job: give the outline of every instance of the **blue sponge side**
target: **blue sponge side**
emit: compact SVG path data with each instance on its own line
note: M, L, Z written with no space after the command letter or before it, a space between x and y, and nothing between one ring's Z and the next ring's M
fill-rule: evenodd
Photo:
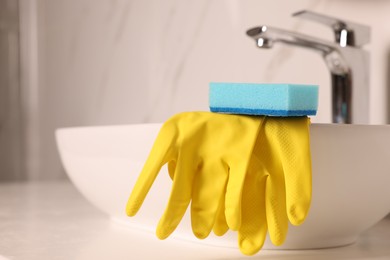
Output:
M211 82L209 88L209 105L212 112L239 114L278 116L288 117L289 116L302 116L315 115L318 107L318 85L280 84L267 84L245 83L221 83Z

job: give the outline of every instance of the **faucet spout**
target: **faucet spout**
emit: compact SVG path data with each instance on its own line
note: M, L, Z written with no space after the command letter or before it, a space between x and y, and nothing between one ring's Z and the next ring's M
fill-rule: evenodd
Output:
M257 41L261 43L264 40L269 41L270 45L265 47L272 47L273 42L282 42L287 44L310 48L325 53L330 51L335 48L333 43L326 43L319 39L305 35L277 28L270 27L265 25L261 26L255 27L246 31L247 35L251 37ZM259 47L264 47L260 44Z
M306 35L277 28L262 25L247 30L246 34L250 37L255 40L257 47L265 49L270 49L276 44L283 44L300 47L312 50L320 54L323 58L331 75L332 83L332 122L337 123L362 123L367 124L369 120L368 93L368 53L356 46L342 46L338 44Z
M338 51L339 46L337 44L313 37L306 35L277 28L262 25L262 26L252 28L247 31L247 35L256 41L257 47L262 48L272 48L275 43L280 43L314 50L324 57L326 64L331 72L338 75L343 75L349 72L349 68L347 63L343 57Z

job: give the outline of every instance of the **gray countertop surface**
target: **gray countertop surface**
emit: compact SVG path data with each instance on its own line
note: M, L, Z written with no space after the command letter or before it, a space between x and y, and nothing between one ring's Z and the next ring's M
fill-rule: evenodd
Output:
M138 230L133 230L127 227L112 222L106 215L95 208L82 196L70 182L66 181L53 182L7 183L0 184L0 260L9 259L48 259L52 260L61 259L195 259L304 259L390 259L390 217L386 218L365 232L355 244L343 247L317 250L262 250L257 255L250 257L242 255L237 249L211 246L172 239L161 241L151 234Z

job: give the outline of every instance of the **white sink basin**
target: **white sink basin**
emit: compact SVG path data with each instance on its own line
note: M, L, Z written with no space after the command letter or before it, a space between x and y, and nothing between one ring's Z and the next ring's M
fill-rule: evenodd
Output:
M355 242L360 233L376 223L390 212L390 126L373 126L318 124L312 124L311 129L311 141L313 172L313 198L309 216L303 225L297 227L291 226L285 243L279 249L298 249L331 247L349 244ZM165 168L162 169L143 205L136 217L130 218L125 215L125 206L129 195L162 124L142 124L134 125L70 128L59 129L56 133L59 151L67 174L82 194L97 207L108 214L112 219L129 227L147 230L153 233L167 202L171 186L171 181ZM211 234L206 240L199 240L192 234L189 214L187 214L171 237L178 239L184 239L217 246L237 247L236 233L230 232L223 237L217 237ZM268 240L263 248L274 248Z

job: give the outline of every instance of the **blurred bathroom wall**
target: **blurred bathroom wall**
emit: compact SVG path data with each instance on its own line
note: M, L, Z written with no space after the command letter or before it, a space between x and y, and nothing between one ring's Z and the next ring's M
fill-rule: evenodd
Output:
M18 1L6 0L0 0L0 181L6 180L21 179L23 170L22 166L23 156L21 134L21 113L19 55L19 22Z
M306 50L278 45L271 50L257 50L253 41L246 37L245 31L252 26L265 24L297 31L333 41L332 30L321 25L291 17L293 12L304 8L372 26L372 42L365 48L371 52L371 123L385 123L387 116L386 64L388 48L390 44L390 24L388 16L390 9L390 0L297 0L293 1L277 0L182 0L19 0L20 19L21 57L24 125L25 179L50 179L65 178L55 145L54 132L57 128L75 126L161 122L176 112L195 110L208 110L208 85L210 81L307 83L320 85L320 103L319 112L312 122L330 122L330 80L328 71L321 57L317 54Z

